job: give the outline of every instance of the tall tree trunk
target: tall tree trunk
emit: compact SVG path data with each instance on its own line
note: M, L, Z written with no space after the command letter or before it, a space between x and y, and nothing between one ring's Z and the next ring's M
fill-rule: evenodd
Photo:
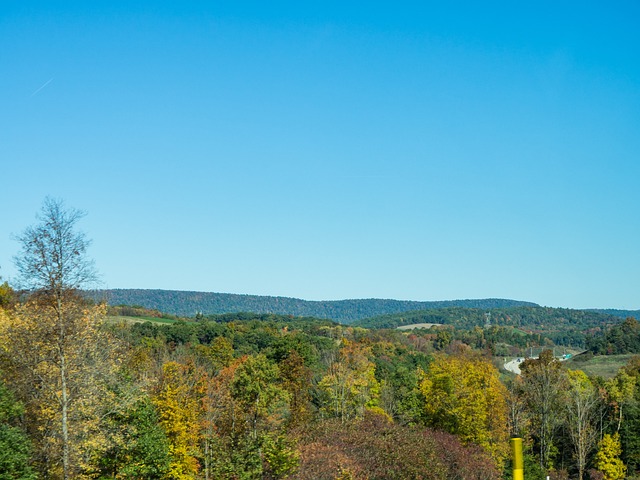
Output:
M61 400L61 420L62 446L63 480L68 480L70 477L70 451L69 438L68 417L69 397L68 392L67 377L68 373L67 370L65 344L65 334L66 335L63 315L62 310L62 302L61 293L56 292L56 302L58 326L60 331L59 335L58 345L60 361Z
M210 461L209 456L210 443L209 439L205 439L205 450L204 454L205 466L205 480L209 480Z
M65 357L64 353L61 352L60 364L61 386L61 412L62 416L61 420L63 449L63 476L64 480L68 480L70 471L69 456L69 443L68 420L68 401L69 403L67 384L67 375Z
M619 402L618 409L619 413L618 420L617 428L616 432L619 433L621 426L623 417L622 410L622 402Z

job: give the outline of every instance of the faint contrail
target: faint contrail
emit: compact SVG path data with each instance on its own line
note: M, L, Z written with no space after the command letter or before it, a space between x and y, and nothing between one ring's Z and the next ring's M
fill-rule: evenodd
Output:
M53 79L53 77L46 82L31 94L31 97L35 96L35 95L49 84Z

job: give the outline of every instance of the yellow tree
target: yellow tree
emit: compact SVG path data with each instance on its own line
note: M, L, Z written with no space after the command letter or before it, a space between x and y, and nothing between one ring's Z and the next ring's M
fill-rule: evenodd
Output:
M476 443L485 449L500 466L505 459L508 452L507 390L498 378L498 372L492 364L480 358L469 358L462 356L438 356L422 376L420 390L426 401L426 417L428 426L442 429L459 436L463 441Z
M619 435L620 434L616 433L613 435L605 434L600 442L598 451L595 457L595 467L604 474L604 480L621 480L625 478L626 468L622 461L619 457L622 452Z
M40 469L51 477L76 478L88 470L91 453L105 447L106 438L100 433L100 420L108 405L116 402L109 385L114 377L118 361L113 341L100 327L104 312L103 306L87 306L79 299L65 298L55 313L48 303L35 299L19 306L9 315L5 315L0 326L0 342L7 380L13 387L24 404L29 433L35 443Z
M619 432L623 421L623 407L631 401L633 397L636 385L636 377L629 375L625 369L620 369L614 378L607 380L605 384L605 389L617 415L617 427L616 432Z
M319 381L319 387L325 394L328 400L323 409L326 414L339 418L343 421L353 418L363 418L365 409L376 407L379 396L380 385L375 376L375 364L369 359L371 355L371 347L343 339L344 344L339 353L337 359L330 364L327 374Z
M21 309L15 317L17 321L9 334L30 336L29 328L43 328L48 337L38 337L44 342L42 362L38 362L38 357L30 358L29 362L36 361L36 365L42 373L48 373L41 382L51 384L53 377L59 390L58 402L60 417L60 430L57 435L51 435L51 439L60 436L61 443L62 477L68 479L72 473L71 455L73 447L70 436L70 409L74 400L83 399L72 392L75 369L74 357L82 356L85 351L76 349L77 345L75 338L85 336L94 330L96 316L82 311L76 290L93 282L97 276L93 264L86 256L86 251L90 243L83 233L74 231L75 224L85 215L82 211L66 208L61 200L46 198L38 217L39 223L26 229L17 238L22 250L14 259L19 275L19 283L24 288L34 293L35 301L26 309ZM41 327L32 322L33 317L37 317Z
M3 352L13 384L19 386L18 393L26 408L26 413L33 426L32 436L38 443L40 466L49 477L76 478L86 469L86 452L98 447L99 435L95 435L100 401L108 399L106 384L114 370L117 361L109 336L100 330L105 310L99 306L88 306L77 292L95 280L96 274L93 264L85 255L90 243L83 234L74 230L75 224L84 214L77 210L65 208L62 201L47 198L38 217L39 223L26 229L17 239L21 246L21 253L14 258L19 274L19 285L31 293L28 303L19 305L2 326Z
M597 390L585 373L579 370L574 371L569 370L567 380L568 388L565 393L566 396L564 402L566 425L567 431L572 441L578 469L578 479L582 480L586 466L587 457L597 442L597 432L596 422L600 398Z
M163 364L163 374L160 386L157 393L153 399L159 414L161 425L165 431L169 444L170 463L167 478L175 480L185 480L195 478L201 468L198 460L200 453L200 418L202 414L202 400L205 394L207 375L190 360L185 364L172 361Z

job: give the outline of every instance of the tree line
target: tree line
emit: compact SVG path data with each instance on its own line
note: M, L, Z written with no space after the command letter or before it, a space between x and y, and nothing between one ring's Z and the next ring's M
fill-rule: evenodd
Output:
M586 340L586 345L589 351L597 355L610 355L630 353L640 354L640 324L634 317L629 317L620 324L613 326L597 334L589 335Z
M361 299L314 301L309 301L295 298L236 294L142 289L122 289L94 290L84 292L87 296L95 301L105 301L110 305L137 305L175 315L191 317L199 312L205 315L245 312L266 313L324 318L348 324L361 319L387 314L416 310L461 307L481 309L528 305L536 305L530 302L502 299L457 300L445 301L406 301L387 299Z
M369 328L394 328L399 326L426 323L444 324L467 330L477 327L494 326L515 328L529 334L538 334L550 339L559 345L584 346L588 335L595 335L611 326L618 325L623 319L613 314L596 311L532 306L512 306L500 308L476 308L452 307L428 310L411 311L378 316L357 321L353 324Z

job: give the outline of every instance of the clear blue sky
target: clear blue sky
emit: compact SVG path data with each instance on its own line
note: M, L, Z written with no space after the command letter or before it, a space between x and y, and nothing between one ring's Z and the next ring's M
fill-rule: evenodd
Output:
M158 288L285 296L309 299L384 298L423 300L499 297L573 308L640 308L640 4L636 2L228 2L4 1L0 7L0 273L6 279L16 278L12 258L20 249L12 236L35 222L35 215L47 194L88 213L78 226L94 241L89 251L107 288Z

